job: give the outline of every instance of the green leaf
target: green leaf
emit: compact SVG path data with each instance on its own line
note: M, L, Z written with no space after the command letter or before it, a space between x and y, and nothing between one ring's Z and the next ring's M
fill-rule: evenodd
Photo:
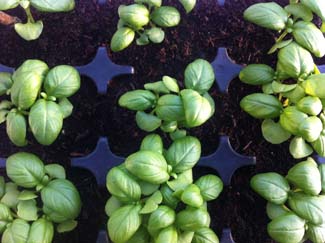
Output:
M164 6L157 8L151 13L150 18L155 24L161 27L172 27L176 26L180 23L180 19L181 19L179 11L175 8L170 6Z
M27 128L27 123L25 117L21 114L13 111L13 112L6 113L8 112L3 112L8 114L5 118L6 120L6 130L8 135L10 139L16 146L21 146L19 147L26 146L27 144L26 136Z
M305 21L310 22L313 20L313 15L312 11L305 6L305 5L298 3L292 3L294 4L287 5L285 8L286 11L292 15Z
M324 192L325 190L325 164L321 164L319 165L319 169L321 177L322 192Z
M197 138L189 136L187 136L182 138L175 140L169 148L166 155L166 159L169 165L173 166L173 172L178 173L179 173L192 169L199 160L201 155L201 146L200 142Z
M280 116L280 123L283 128L290 133L294 135L298 135L299 133L299 128L300 124L304 122L308 117L308 115L298 110L299 109L295 106L290 106L286 108L285 108L283 112Z
M109 237L114 242L126 242L136 233L139 228L141 224L142 218L139 213L141 209L140 205L128 205L120 208L115 211L109 219L107 224Z
M59 100L59 103L58 103L64 119L68 117L72 114L73 110L73 106L71 102L66 98L63 98Z
M252 189L265 199L268 201L278 205L283 204L285 203L288 197L288 192L290 191L290 187L288 183L284 177L279 174L271 172L267 173L258 174L253 177L252 178L250 182Z
M15 8L19 5L20 0L0 0L0 10L7 10Z
M123 204L115 197L113 196L111 196L106 203L105 207L105 211L106 215L110 217L117 209L121 208Z
M43 99L39 99L33 106L30 111L29 116L29 124L33 134L36 139L40 144L45 145L50 145L56 140L60 133L63 125L63 116L59 105L51 101L47 101Z
M215 74L212 65L207 61L202 59L198 59L193 62L189 64L186 68L184 76L185 80L185 86L187 89L191 89L195 90L201 94L202 94L208 91L212 86L214 82L215 78Z
M275 118L279 116L283 109L282 106L281 102L275 97L271 95L260 93L257 93L246 96L241 100L240 105L243 110L252 116L256 118L260 118L264 119L271 118Z
M19 194L18 199L21 201L26 201L37 198L38 196L34 193L36 192L25 190L24 190Z
M313 75L308 78L305 83L305 92L309 95L319 97L319 98L324 99L325 97L325 86L324 88L325 82L325 74L320 74L316 75Z
M33 221L37 220L38 217L37 212L38 208L37 210L36 200L32 199L31 200L21 201L18 203L17 208L17 213L18 217L27 221Z
M298 84L296 88L293 90L282 94L284 97L288 98L291 103L298 103L304 96L305 98L305 91L301 84Z
M304 193L316 196L317 195L321 192L322 187L321 182L321 176L317 165L314 161L308 160L307 161L301 162L292 167L289 171L286 177L287 180L297 188L298 188L304 191Z
M6 162L6 171L9 178L15 183L19 186L26 188L31 188L35 187L40 184L42 180L45 175L45 171L43 162L35 155L29 153L19 152L9 157Z
M160 93L167 94L171 92L169 90L162 81L157 81L159 82L150 83L146 83L144 86L144 87L146 90L150 90L158 94Z
M199 229L195 232L194 237L192 243L219 243L219 240L217 236L211 229L207 227L204 227Z
M121 27L115 32L111 40L110 47L113 52L118 52L123 50L129 46L133 41L135 37L135 33L131 28L125 27Z
M172 92L177 93L179 93L179 87L176 79L173 78L169 76L163 76L162 81L167 88Z
M300 217L316 225L317 225L325 223L325 210L323 206L325 202L325 196L321 195L322 196L312 196L299 192L290 195L289 199L288 197L288 202L291 209Z
M174 141L182 138L187 136L187 132L188 131L184 130L177 129L177 130L169 134L171 139Z
M281 49L285 47L290 44L293 40L294 39L288 39L290 40L280 41L275 43L268 52L268 54L272 54L278 50L279 49Z
M206 175L201 177L195 182L195 183L200 189L202 197L203 197L204 201L209 201L214 200L219 196L223 189L223 183L221 179L217 176L213 175Z
M13 217L9 207L6 205L2 203L0 203L0 233L2 234L5 230L8 224L12 222L13 221Z
M50 164L45 166L45 171L47 175L49 175L50 178L65 179L66 177L66 175L64 167L58 164Z
M150 20L149 17L149 11L147 7L141 4L132 4L127 6L125 5L120 5L118 9L118 13L120 18L124 21L130 26L136 28L134 29L139 29L144 26L148 24Z
M15 82L20 81L20 78L31 72L32 72L38 75L39 77L40 75L42 80L43 80L47 74L49 70L49 69L48 65L44 62L40 60L32 59L28 59L30 60L27 60L13 73L12 78L14 81ZM22 81L19 83L23 83L26 81Z
M280 243L294 243L301 242L304 236L305 232L305 221L294 214L290 213L288 213L273 220L268 224L267 229L269 235L276 241Z
M136 232L127 242L128 243L146 243L150 242L150 236L145 227L141 226L140 227Z
M120 201L126 203L132 202L136 202L140 200L141 194L141 189L139 185L136 180L129 175L129 174L118 167L113 167L108 173L106 179L106 184L108 191Z
M173 195L174 191L166 184L165 184L161 186L160 190L162 194L163 198L163 204L164 204L173 209L176 209L177 205L179 201L180 200Z
M277 218L290 212L290 210L284 205L279 205L269 202L268 201L266 208L267 213L268 217L272 220Z
M181 121L185 119L185 115L184 108L182 100L179 96L170 94L168 94L160 97L157 104L156 110L155 110L158 117L163 120L172 122L173 121Z
M148 4L152 6L159 7L162 5L162 0L136 0L133 2L138 3L143 3Z
M40 243L38 242L46 243L50 243L53 241L54 231L54 227L52 223L44 218L40 218L32 224L30 229L28 238L27 242L30 243Z
M325 242L325 224L319 225L308 224L307 230L306 233L307 237L313 242L316 243L320 243Z
M323 125L321 120L316 116L311 116L307 118L300 124L299 128L299 132L304 139L309 142L313 142L317 140L319 137L323 129Z
M30 229L30 225L24 220L20 219L16 219L11 223L13 224L8 225L7 229L4 232L2 236L1 242L4 243L26 243L28 238Z
M275 72L272 67L262 64L251 64L242 69L242 70L239 75L240 80L245 83L252 85L264 85L272 82L275 76Z
M2 198L5 193L5 184L6 186L5 180L3 176L0 176L0 198Z
M244 15L245 20L246 20L262 27L274 30L281 30L285 28L286 27L286 23L288 19L288 15L285 11L281 6L274 2L269 2L271 3L258 3L251 6L247 9L245 10Z
M162 43L165 37L165 32L160 28L156 27L152 27L151 29L146 30L146 32L144 32L148 35L148 39L149 38L151 42L155 43L159 44L157 43Z
M317 57L323 57L325 54L325 39L323 33L312 23L310 22L300 21L296 23L295 23L293 27L293 31L292 33L297 43L311 52Z
M125 164L127 169L135 176L139 178L144 181L154 184L161 184L168 181L169 177L167 163L164 157L160 153L151 151L140 151L131 155L126 159Z
M307 96L303 98L297 103L297 108L301 111L309 115L316 116L321 112L323 108L321 100L317 97Z
M48 216L50 220L56 223L61 223L66 221L75 219L79 215L81 208L81 200L78 192L74 185L70 181L63 179L56 179L49 182L49 184L43 188L41 192L41 196L43 203L43 212Z
M180 92L180 93L184 107L186 125L189 127L196 127L201 125L205 123L211 116L213 107L211 107L210 102L204 97L194 90L189 89L185 89Z
M6 183L6 190L5 194L1 199L1 203L2 203L13 209L16 209L18 202L19 202L18 197L20 193L17 189L17 185L13 184L15 183L8 182L10 183Z
M163 142L161 138L158 134L149 134L151 135L147 135L142 141L141 145L140 150L147 150L157 152L161 154L163 153Z
M78 223L78 222L74 220L70 220L59 224L57 227L57 232L60 233L68 232L72 231L77 227Z
M147 132L152 132L154 131L161 126L161 119L160 119L154 115L150 114L148 114L142 111L138 111L136 114L136 123L139 128Z
M153 233L165 228L173 224L175 221L176 216L174 210L168 207L163 205L164 206L159 206L157 210L156 210L150 215L148 223L148 230L151 235L153 235Z
M210 226L208 224L210 220L210 219L209 215L207 211L201 208L188 208L186 209L181 211L177 214L176 219L176 226L182 230L185 231L195 231L201 228Z
M61 0L53 2L54 1L42 0L30 0L31 5L38 10L42 12L67 12L73 10L75 7L75 1L73 0Z
M159 189L159 185L152 184L141 180L137 180L138 184L139 183L141 190L141 194L147 196L148 196L154 193Z
M136 39L136 44L140 46L148 45L150 43L148 35L146 33L142 33L141 35L140 33L140 37Z
M141 209L140 214L149 214L157 210L159 205L162 201L163 200L162 195L160 191L157 191L149 197L146 201L144 207Z
M131 110L139 111L143 111L153 107L156 101L156 97L151 91L145 90L133 90L135 91L130 91L124 94L120 97L118 102L120 106Z
M305 140L301 137L295 137L291 140L289 148L291 154L295 159L299 159L304 158L312 154L313 152L313 150L310 145L307 144Z
M187 205L189 206L198 208L202 206L204 201L203 197L201 196L201 192L199 187L197 185L193 184L192 184L185 188L185 189L181 196L181 201Z
M156 240L155 239L155 243L173 243L178 241L178 234L176 228L173 226L169 226L169 227L162 229L159 233Z
M319 155L323 157L325 157L325 137L323 133L324 132L322 132L318 139L316 141L312 142L312 146L317 153Z
M10 101L6 100L4 100L0 102L0 110L7 110L11 109L13 105Z
M60 65L51 69L47 75L44 84L44 89L48 96L52 96L58 98L66 98L71 96L74 94L79 90L80 86L80 77L79 73L74 67L66 65Z
M325 2L321 0L301 0L301 3L306 6L312 11L316 14L324 21L325 21Z
M30 1L28 0L20 0L19 5L26 10L29 6L30 8Z
M182 4L186 11L186 13L190 13L194 8L196 4L196 0L179 0L181 4Z
M178 239L177 243L191 243L193 239L194 235L194 232L182 232L184 233L179 232Z
M19 36L26 40L27 41L35 40L39 38L42 33L43 29L43 22L40 20L34 23L30 22L24 23L26 24L20 23L16 23L14 26L15 30Z
M302 75L308 75L314 71L314 62L312 57L310 53L305 49L296 43L294 42L293 42L288 45L280 50L278 54L278 60L277 69L282 69L284 73L290 77L294 78L298 78Z
M168 181L167 184L170 188L171 189L176 192L178 191L182 191L191 184L193 183L193 176L192 171L193 170L189 169L177 175L177 178L173 180Z
M273 144L280 144L288 140L291 136L291 134L285 130L284 130L280 124L275 122L271 119L267 119L263 121L262 126L262 133L264 138L269 142Z
M275 93L281 93L288 92L294 90L297 86L297 84L285 84L275 81L273 81L272 84L272 89L274 92Z
M7 93L10 88L11 88L13 83L12 76L10 73L0 72L0 96L1 96Z

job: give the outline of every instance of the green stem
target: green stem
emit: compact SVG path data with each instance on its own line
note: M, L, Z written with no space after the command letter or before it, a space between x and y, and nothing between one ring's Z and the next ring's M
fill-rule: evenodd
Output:
M30 10L30 7L26 8L25 10L28 20L28 22L35 23L35 21Z
M276 41L276 43L278 43L282 41L286 36L286 35L289 33L285 30Z

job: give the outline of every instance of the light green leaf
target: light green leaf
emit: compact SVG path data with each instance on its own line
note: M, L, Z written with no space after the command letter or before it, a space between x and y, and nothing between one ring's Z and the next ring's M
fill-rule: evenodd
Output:
M146 33L142 33L141 35L140 33L140 37L136 39L136 44L140 46L148 45L150 43L148 35Z
M167 88L172 92L179 93L179 87L176 79L173 78L168 76L163 76L162 81Z
M10 88L11 88L13 83L12 76L10 73L0 72L0 95L3 95L7 93Z
M194 232L186 232L180 233L179 231L178 239L177 243L191 243L193 239L194 235Z
M56 1L40 0L30 0L32 6L38 10L44 12L67 12L73 10L75 7L75 1L73 0L60 0Z
M290 40L280 41L275 43L268 52L268 54L272 54L278 50L279 49L281 49L285 47L290 44L293 40L294 39L288 39Z
M272 90L276 93L281 93L288 92L294 90L297 86L297 84L285 84L275 81L273 81L272 84Z
M0 176L0 198L2 198L5 193L5 191L6 185L5 180L3 176Z
M268 217L272 220L277 218L290 212L290 210L284 205L279 205L269 202L268 201L266 208L267 213Z
M106 203L105 207L105 211L106 215L110 217L113 213L123 205L116 197L112 196L111 196Z
M184 231L195 231L201 228L205 227L209 227L210 216L209 215L207 211L201 208L187 208L187 209L180 211L176 216L176 222L175 222L177 227Z
M139 29L144 26L148 24L150 20L149 18L149 14L150 14L148 9L145 5L139 4L132 4L127 6L125 5L120 5L118 9L118 13L120 18L124 21L130 26L136 28L134 29Z
M13 221L13 217L9 207L6 205L2 203L0 203L0 233L2 234L5 230L8 224L12 222Z
M325 164L321 164L319 165L319 169L321 177L322 192L325 192Z
M300 124L304 122L308 117L308 115L298 110L299 109L295 106L290 106L286 108L285 108L283 112L280 116L280 123L283 128L290 133L294 135L298 135L299 133L299 128Z
M146 243L150 242L150 236L145 227L141 226L140 226L138 230L136 232L127 242L128 243Z
M162 43L165 37L165 32L160 28L156 27L152 27L152 28L148 30L147 29L145 33L147 34L151 42L155 43L159 44L157 43Z
M151 135L147 135L142 141L141 145L140 150L148 150L160 153L161 155L163 152L163 142L161 138L158 134L149 134Z
M219 196L223 189L223 183L221 179L217 176L213 175L206 175L201 177L194 183L200 188L201 194L202 196L205 201L209 201L214 200Z
M202 206L204 201L203 197L201 196L201 192L199 187L193 183L185 188L181 196L181 201L187 205L198 208Z
M20 23L16 23L14 26L15 30L19 36L26 40L27 41L35 40L39 38L42 33L43 29L43 22L40 20L34 23L30 22L24 23L26 24Z
M130 91L124 94L120 97L118 102L121 107L124 107L131 110L139 111L143 111L153 107L156 101L156 96L151 91L145 90L133 90L135 91Z
M54 231L54 227L52 223L44 218L40 218L32 224L30 229L28 238L27 243L40 243L38 242L46 243L50 243L53 241Z
M245 83L252 85L264 85L272 82L274 78L275 74L275 72L272 67L262 64L251 64L242 69L242 70L239 75L240 80Z
M181 121L185 119L185 115L183 103L181 98L177 95L168 94L160 97L157 104L156 110L155 110L158 117L163 120L172 122L175 121Z
M60 233L68 232L72 231L77 227L78 223L77 221L73 220L67 220L69 221L64 221L66 222L60 223L57 227L57 232Z
M272 88L272 83L267 83L269 84L262 85L262 90L264 94L273 94L274 92Z
M325 97L325 86L324 88L325 82L325 74L320 74L316 75L313 75L308 78L305 83L305 92L309 95L318 97L322 99L324 99Z
M313 152L313 150L310 145L307 144L305 140L301 137L296 136L291 140L289 148L290 153L295 159L299 159L304 158L312 154Z
M291 103L298 103L306 94L305 95L305 90L303 86L300 84L298 84L296 88L294 90L281 94L285 97L288 98Z
M165 228L171 225L175 222L176 214L175 216L175 211L168 207L163 205L164 206L159 206L157 210L156 210L150 215L148 223L148 230L151 235L153 235L153 233Z
M20 219L15 219L7 228L4 232L2 236L1 242L4 243L26 243L28 238L30 229L30 225L24 220Z
M178 241L178 234L176 228L173 226L169 226L169 227L162 229L159 233L156 240L155 239L155 243L173 243Z
M73 110L73 106L71 102L66 98L63 98L59 100L59 103L58 103L64 119L68 117L72 114Z
M18 6L20 1L21 0L0 0L0 10L5 10L12 9Z
M3 112L8 114L5 116L6 124L6 130L8 135L10 139L16 146L20 146L20 147L28 145L27 144L26 136L27 128L27 123L25 118L22 114L12 111L14 112L9 112L9 113L5 111Z
M141 209L140 214L149 214L153 212L157 209L159 205L162 201L163 200L162 195L160 191L157 191L149 197L146 201L144 207Z
M219 243L219 240L217 236L210 228L206 227L199 229L195 232L194 237L192 243Z
M37 198L38 196L34 193L36 192L25 190L24 190L19 194L18 199L21 201L26 201Z
M263 121L262 126L262 133L264 138L269 142L273 144L280 144L288 140L291 136L291 134L285 130L284 130L280 124L275 122L271 119L267 119Z
M309 115L316 116L321 112L323 108L321 100L317 97L307 96L303 98L297 103L297 108L301 111Z
M37 214L38 208L37 210L36 200L32 199L31 200L21 201L18 203L17 208L17 215L20 216L18 217L27 221L33 221L37 220L38 216Z
M324 21L325 21L325 2L321 0L301 0L301 3L306 6L312 11L316 14Z
M141 190L141 194L147 196L149 196L156 192L159 188L159 185L149 183L141 180L137 180L138 184L139 183Z
M161 119L160 119L154 115L150 114L148 114L142 111L138 111L136 114L136 123L139 128L147 132L152 132L154 131L161 126Z
M150 90L154 92L159 94L160 93L167 94L171 92L169 90L162 81L157 81L159 82L150 83L146 83L144 86L144 87L146 90Z
M323 157L325 157L325 137L323 132L322 132L318 139L316 141L312 142L312 146L317 153L319 155Z
M287 12L296 17L304 20L305 21L309 22L313 20L313 14L311 10L307 7L304 5L300 3L293 3L291 4L286 6L285 9Z
M66 177L66 175L64 167L58 164L50 164L45 166L45 171L47 175L49 175L50 178L65 179Z
M160 190L162 194L163 198L163 204L164 204L173 209L176 209L177 205L178 205L179 199L174 196L174 191L166 184L165 184L161 186Z
M1 199L1 203L2 203L15 210L18 203L19 202L18 197L20 193L17 189L17 185L14 184L14 183L8 182L10 183L6 183L6 190L5 194Z
M133 41L135 37L135 33L131 28L125 27L121 27L115 32L111 40L110 47L113 52L118 52L123 50L129 46Z
M173 132L169 134L171 139L174 141L178 139L180 139L187 136L187 131L185 130L178 129Z
M161 27L173 27L178 25L180 21L181 17L179 12L176 8L169 6L163 6L158 8L157 8L151 13L150 18L155 24Z
M316 116L311 116L307 118L300 124L299 128L299 132L304 139L309 142L313 142L317 140L319 137L323 129L323 125L321 120Z
M173 180L168 181L167 184L169 188L176 192L181 191L182 191L191 184L193 183L193 176L192 171L193 170L189 169L177 175L177 178Z
M185 9L187 14L188 13L191 12L194 8L196 4L196 0L179 0Z
M307 231L306 233L308 238L314 243L320 243L325 242L325 224L319 225L308 224Z

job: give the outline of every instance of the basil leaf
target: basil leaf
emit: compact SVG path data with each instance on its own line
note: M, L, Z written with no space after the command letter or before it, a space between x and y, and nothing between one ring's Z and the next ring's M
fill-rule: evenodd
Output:
M162 81L167 88L172 92L179 93L179 87L176 79L173 78L168 76L163 76Z
M140 46L148 45L150 43L148 35L146 33L142 33L141 35L140 33L140 37L136 39L136 44Z
M68 117L72 114L73 110L73 106L71 102L66 98L63 98L59 100L59 103L58 103L64 119Z
M146 243L150 242L150 236L149 234L145 228L145 227L140 226L140 227L136 232L127 242L128 243Z
M32 223L29 233L29 234L27 242L30 243L40 243L38 242L47 243L51 243L53 239L54 233L54 228L52 222L49 221L44 218L41 218L36 221Z
M208 227L209 225L208 226L210 219L208 212L206 210L199 208L187 208L187 209L180 211L176 216L176 226L182 230L185 231L195 231L199 229L204 227Z
M325 21L325 5L324 1L320 0L301 0L301 3L306 6L316 14L324 21Z
M131 28L125 27L121 27L115 32L111 40L110 47L113 52L118 52L123 50L129 46L133 41L135 37L135 33Z
M65 179L66 177L66 175L64 167L58 164L50 164L45 166L45 171L47 175L49 175L50 178Z
M167 94L171 92L169 90L162 81L157 81L159 82L150 83L146 83L144 86L144 87L146 90L150 90L158 94L161 93Z
M286 177L288 181L296 187L303 190L305 193L316 196L317 195L321 192L321 176L316 163L314 161L306 160L308 161L301 162L292 167L289 171L287 176Z
M175 227L173 226L169 226L169 227L162 229L158 235L157 239L154 241L157 243L173 243L178 241L178 234Z
M243 110L252 116L256 118L264 118L262 119L270 118L274 118L279 116L283 109L282 106L281 102L275 97L271 95L260 93L257 93L246 96L241 100L240 105Z
M15 8L19 5L20 0L0 0L0 10L7 10Z
M271 119L267 119L263 121L262 126L262 133L264 138L269 142L273 144L280 144L288 140L291 136L291 134L285 130L284 130L280 124L275 122Z
M17 146L26 146L27 144L26 136L27 124L25 117L21 114L16 112L9 112L7 116L6 117L6 130L9 137L12 142Z
M317 153L319 155L323 157L325 157L325 137L323 133L324 132L322 132L318 139L316 141L312 142L312 146L313 148Z
M272 220L277 218L290 212L290 211L287 207L283 205L279 205L269 202L268 201L266 208L267 213L268 217Z
M9 101L8 100L4 100L0 102L0 111L2 110L7 111L12 108L13 104Z
M313 15L312 11L305 6L305 5L298 3L293 3L285 7L285 10L292 15L296 16L295 17L303 19L304 21L311 22L313 19Z
M143 208L141 209L140 214L149 214L157 210L159 205L162 201L162 195L160 191L157 191L147 199Z
M123 206L123 205L116 197L112 196L111 196L106 203L105 208L105 212L109 217L112 216L112 215L115 211Z
M7 228L3 233L1 241L4 243L26 243L28 238L30 229L30 225L24 220L20 219L15 219Z
M223 183L221 179L217 176L213 175L206 175L201 177L194 183L199 187L199 189L204 201L209 201L214 200L219 196L223 189Z
M139 128L147 132L151 132L154 131L161 126L162 120L155 116L156 115L148 114L142 111L138 111L136 114L136 123Z
M15 30L19 36L26 40L27 41L35 40L39 38L42 33L43 29L43 22L40 20L34 23L30 22L24 23L26 24L20 23L16 23L14 26Z
M149 18L149 11L147 7L141 4L133 4L128 6L122 5L118 8L118 13L120 18L127 23L132 27L136 28L134 29L139 29L144 26L148 24L150 19Z
M3 176L0 176L0 198L2 198L5 193L5 189L6 185L5 180Z
M15 81L13 82L17 82L21 76L24 76L29 73L32 72L36 74L41 77L42 81L44 79L49 70L49 69L48 65L44 62L39 60L32 59L28 59L30 60L27 60L13 73L12 78Z
M299 133L299 128L300 124L304 122L308 117L308 115L298 110L296 106L289 106L283 110L283 112L280 116L280 123L283 128L290 133L294 135L298 135Z
M320 243L325 242L325 224L319 225L308 224L307 230L306 232L307 236L312 242L316 243Z
M156 27L152 27L152 28L148 30L147 29L145 33L147 34L151 42L155 43L159 44L157 43L162 43L165 37L165 32L160 28Z
M247 84L254 85L262 85L267 84L272 82L275 76L275 72L272 67L262 64L251 64L247 66L240 72L239 77L241 81Z
M45 145L50 145L56 140L60 133L63 125L63 116L59 105L51 101L47 101L43 99L39 99L32 107L29 114L29 124L33 134L36 139L40 144Z
M198 208L202 206L204 201L202 196L201 195L200 189L197 185L193 184L192 184L185 188L185 189L181 196L181 201L187 205L189 206Z
M167 184L172 190L177 192L178 191L182 191L188 186L193 183L193 174L191 169L189 169L177 175L177 178L173 180L168 181Z
M175 141L181 138L186 137L187 133L187 132L188 131L184 130L177 129L177 130L169 134L171 139L174 141Z
M297 108L301 111L309 115L316 116L321 112L323 108L321 100L317 97L307 96L303 98L297 103Z
M2 203L0 203L0 233L2 234L5 230L6 229L8 224L13 220L13 217L9 207L6 205Z
M300 124L299 128L299 132L304 139L309 142L313 142L317 140L321 133L323 129L323 125L321 120L316 116L311 116L307 118Z
M66 222L60 223L57 227L57 232L59 233L63 233L72 231L76 228L78 224L77 221L73 220L67 220L69 221L64 221Z
M186 11L186 13L187 13L191 12L194 8L196 4L196 0L179 0L181 4L182 4Z
M148 196L154 193L159 189L159 185L152 184L141 180L137 180L137 181L140 186L141 190L141 194L147 196Z
M143 3L151 5L156 7L160 7L162 4L162 0L136 0L133 2L138 3Z
M250 182L252 189L265 199L268 201L278 205L280 204L284 204L286 201L288 197L288 192L290 191L290 187L288 183L284 177L279 174L271 172L269 173L264 173L253 176Z
M206 227L200 229L196 231L195 232L194 237L192 243L219 243L219 240L217 236L210 228Z
M155 232L165 228L173 224L175 221L176 216L174 210L166 206L162 205L163 206L159 206L157 210L156 210L150 215L148 223L148 230L151 235Z
M177 209L176 208L179 201L173 194L175 192L166 184L164 184L160 189L161 192L163 197L163 204L164 204L173 209Z
M318 97L322 99L325 98L325 87L324 89L325 82L324 77L325 79L325 74L319 74L317 75L313 75L308 78L305 83L305 92L309 95Z
M180 15L179 11L175 8L170 6L163 6L158 8L157 8L151 13L150 18L155 24L161 27L173 27L178 25L180 21Z
M163 152L163 142L161 138L158 134L149 134L151 135L147 135L142 141L141 145L140 150L147 150L160 153L161 155Z
M176 121L181 121L185 119L185 113L182 100L179 96L170 94L168 94L160 97L155 111L156 111L157 116L161 119L165 121L171 121L169 122Z
M41 197L43 202L43 210L45 214L49 217L49 219L56 223L60 223L77 218L80 212L81 208L81 202L79 194L77 190L73 184L69 181L64 179L55 179L42 189L41 193Z
M261 3L255 4L251 6L245 10L244 15L245 20L249 21L253 23L262 27L274 30L281 30L285 28L286 27L286 23L288 19L288 15L282 7L276 3L272 2L268 3Z
M272 89L274 93L281 93L288 92L294 90L297 86L297 84L284 84L277 81L273 81L272 84Z
M177 243L192 243L193 238L194 236L194 232L179 232L178 239ZM218 243L217 241L216 243Z
M36 203L36 200L32 199L30 200L24 201L20 201L17 206L17 213L18 217L27 221L34 221L38 219L37 211L38 211Z
M175 140L169 148L166 154L166 161L167 159L169 166L170 164L173 168L173 172L178 173L179 173L192 169L199 160L201 155L201 146L200 142L197 138L189 136L187 136L182 138Z
M119 105L128 109L138 111L143 111L153 107L156 101L156 97L151 91L145 90L133 90L135 91L130 91L122 95L119 100Z
M20 193L17 189L17 185L16 185L13 183L6 183L6 191L5 195L1 198L1 203L2 203L13 209L16 209L17 205L19 201L18 198Z
M267 54L273 54L275 52L279 49L281 49L285 47L290 44L293 40L294 39L288 39L288 40L276 42L271 48L268 52Z
M136 180L132 178L129 174L125 172L118 167L113 167L108 173L106 179L106 184L108 191L120 201L126 203L132 202L136 202L140 200L141 194L141 189L139 185Z
M34 193L36 192L25 190L24 190L19 194L18 199L21 201L26 201L37 198L38 196Z
M42 0L30 0L31 5L38 10L44 12L67 12L73 10L75 6L75 1L73 0L61 0L53 2L54 1Z
M154 184L161 184L168 181L169 177L166 159L158 152L146 151L140 151L131 155L126 159L125 164L127 169L134 175L144 181Z
M289 148L290 153L295 159L299 159L304 158L312 154L313 152L313 150L310 145L307 144L305 140L301 137L296 136L291 140Z
M204 97L202 96L197 92L193 90L189 89L185 89L180 92L184 107L186 124L189 127L196 127L201 125L204 123L211 117L212 113L212 108L209 101Z
M325 202L325 196L312 196L299 192L295 193L294 193L288 198L288 202L290 207L297 215L306 220L316 225L322 224L325 223L325 210L323 206Z
M319 167L320 174L321 176L322 192L324 192L325 190L325 164L320 164Z
M295 215L291 213L288 213L273 220L268 224L267 229L269 235L276 241L280 243L294 243L301 242L304 236L305 232L305 220L302 219Z
M116 210L109 219L107 224L109 237L114 242L126 242L136 233L139 228L141 224L142 218L139 213L141 206L139 205L127 205L129 206L124 206Z
M13 82L11 77L13 76L10 73L0 72L0 95L3 95L7 93L8 91L12 86Z
M305 92L304 87L301 86L303 85L298 84L296 88L291 91L283 93L282 95L287 98L288 98L291 103L297 103L305 96Z
M42 180L45 175L44 165L42 161L38 157L34 155L29 153L19 152L9 157L6 162L6 171L9 178L16 184L25 188L31 188L35 187L40 184Z

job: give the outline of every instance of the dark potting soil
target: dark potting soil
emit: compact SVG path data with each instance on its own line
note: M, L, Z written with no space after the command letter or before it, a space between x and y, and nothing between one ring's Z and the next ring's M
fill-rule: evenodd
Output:
M218 6L214 0L199 0L196 9L187 16L176 0L165 0L165 4L176 5L182 12L182 23L176 28L167 29L165 41L160 45L149 45L145 47L132 46L120 53L107 53L116 64L134 66L135 74L131 76L120 76L109 82L107 95L97 95L95 83L83 76L81 90L71 98L75 108L72 116L65 120L62 134L52 146L47 147L41 146L30 136L30 145L25 148L17 148L11 144L7 137L4 124L0 126L0 157L6 157L17 151L29 151L37 154L48 163L54 162L63 164L67 168L69 178L75 182L83 198L83 209L77 231L57 237L55 242L88 243L94 242L100 225L105 224L104 203L108 196L104 188L98 188L95 179L88 172L69 167L69 156L83 156L93 151L100 136L107 136L112 150L117 155L126 156L138 149L141 140L146 134L135 126L134 113L118 107L117 102L121 95L130 90L143 87L143 83L161 80L162 75L169 75L181 81L186 66L198 57L212 61L216 56L218 47L227 46L230 57L238 63L266 63L272 65L276 59L275 55L266 55L267 50L272 46L277 34L258 27L243 20L242 13L250 4L266 1L250 0L228 0L223 8ZM222 228L230 227L236 243L272 243L266 232L267 219L265 212L265 202L250 189L249 180L256 173L274 171L284 174L295 162L288 153L288 144L278 145L271 145L262 138L259 121L252 118L242 111L238 105L241 98L258 89L242 84L237 78L230 83L228 94L221 94L215 84L210 91L217 105L216 114L204 126L191 130L190 134L198 137L202 142L203 155L209 155L217 149L220 135L228 135L235 150L239 153L256 157L257 162L256 166L245 167L237 171L232 180L231 186L225 188L219 199L209 205L212 218L212 227L220 236ZM36 58L44 60L51 66L62 64L83 65L91 61L98 47L107 45L115 31L118 19L117 8L121 3L128 4L132 0L108 0L106 5L100 7L95 0L79 0L74 11L67 14L45 14L35 13L36 19L43 19L45 28L40 40L27 42L18 37L12 28L0 26L0 63L17 68L25 59ZM195 176L211 173L207 168L198 168L194 170ZM8 12L24 19L22 10L12 10ZM277 2L283 5L288 1L281 0Z

